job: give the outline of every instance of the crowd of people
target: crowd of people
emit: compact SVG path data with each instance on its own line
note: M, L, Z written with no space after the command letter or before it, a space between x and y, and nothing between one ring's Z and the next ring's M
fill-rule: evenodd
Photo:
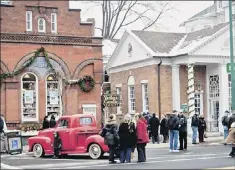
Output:
M116 122L116 118L114 114L110 116L100 135L104 138L105 142L108 146L110 151L109 156L109 163L116 163L115 159L115 155L120 155L120 163L130 163L133 157L134 152L136 147L138 155L138 162L146 162L146 154L145 147L151 140L153 144L161 142L160 134L163 138L162 142L167 143L169 140L169 146L170 152L178 152L181 150L187 150L187 119L183 112L174 110L171 114L167 115L163 115L161 120L157 117L155 113L151 114L150 113L136 114L132 117L130 114L126 114L122 123L118 126ZM205 133L206 127L206 123L203 115L198 116L197 112L192 118L192 122L191 125L193 133L192 138L192 144L197 144L197 134L199 134L199 142L204 142ZM178 145L178 140L179 142L179 148Z

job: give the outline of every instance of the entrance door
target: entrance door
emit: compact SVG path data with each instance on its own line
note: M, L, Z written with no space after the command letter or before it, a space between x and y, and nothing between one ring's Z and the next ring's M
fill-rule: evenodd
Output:
M211 126L211 131L216 132L220 131L219 130L219 100L217 99L215 100L211 100L211 111L210 109L211 113L211 119L212 117Z

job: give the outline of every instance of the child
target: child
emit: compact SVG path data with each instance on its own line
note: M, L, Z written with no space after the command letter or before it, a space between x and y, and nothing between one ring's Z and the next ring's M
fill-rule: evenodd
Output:
M234 157L235 157L235 123L234 121L231 125L231 128L229 130L229 134L225 141L227 143L232 143L232 149L229 155L229 156Z
M53 143L54 151L54 155L53 159L59 158L59 152L60 152L62 147L62 143L58 132L54 132L54 145Z

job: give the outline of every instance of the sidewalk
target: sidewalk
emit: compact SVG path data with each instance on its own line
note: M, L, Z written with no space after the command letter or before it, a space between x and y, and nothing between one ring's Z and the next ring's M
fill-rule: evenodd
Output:
M219 144L223 144L221 143L225 140L223 140L223 136L218 136L220 137L210 137L205 139L206 142L202 144L210 144L214 143ZM169 143L152 144L152 142L151 142L145 147L150 149L157 148L167 148L169 147ZM187 139L188 143L188 146L196 146L192 144L192 138L188 137Z
M213 143L220 144L223 142L223 136L218 136L220 137L210 137L204 140L207 141L203 144L209 144ZM167 148L169 147L169 143L168 143L152 144L151 142L145 147L150 149L157 148ZM28 145L24 146L23 147L23 153L28 153ZM188 137L188 146L193 146L192 142L191 144L192 139L193 138Z

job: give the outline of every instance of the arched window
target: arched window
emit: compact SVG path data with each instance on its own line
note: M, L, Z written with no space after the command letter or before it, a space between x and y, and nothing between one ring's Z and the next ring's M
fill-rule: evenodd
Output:
M62 107L61 100L61 85L59 81L56 78L54 74L51 74L47 76L46 83L46 94L47 92L46 99L46 105L47 111L46 112L48 116L53 115L58 118L60 115L61 117L61 111Z
M46 32L46 22L44 18L39 18L38 21L38 32Z
M22 76L21 81L21 86L22 96L21 100L22 106L22 122L33 121L38 121L38 81L36 75L35 75L32 73L26 73Z
M129 113L135 113L136 108L135 97L135 81L133 76L130 76L128 80L128 109Z

